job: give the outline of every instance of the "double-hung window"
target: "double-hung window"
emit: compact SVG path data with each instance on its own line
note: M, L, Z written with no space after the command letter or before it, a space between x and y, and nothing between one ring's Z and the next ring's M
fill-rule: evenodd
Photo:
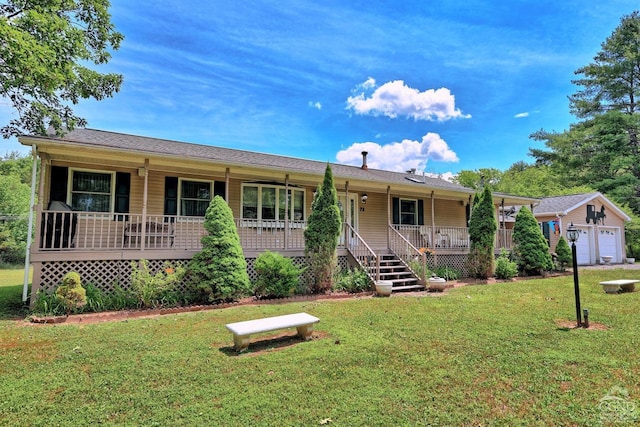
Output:
M204 217L212 197L212 183L209 181L201 181L181 179L179 188L180 190L179 198L180 202L180 210L179 215L184 216L195 216Z
M289 188L288 193L284 186L256 184L244 184L242 187L242 219L276 220L284 221L287 216L291 220L304 220L304 189Z
M93 171L75 170L70 170L72 184L70 189L71 195L71 203L72 209L76 211L95 212L109 212L113 211L113 196L115 187L115 173L97 172Z
M417 200L404 199L400 199L400 224L405 225L418 225L417 216Z

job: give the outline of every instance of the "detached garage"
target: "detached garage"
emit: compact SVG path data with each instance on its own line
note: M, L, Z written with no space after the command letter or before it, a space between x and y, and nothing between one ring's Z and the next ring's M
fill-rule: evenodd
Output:
M579 230L580 236L576 244L577 261L579 265L589 265L603 263L602 257L611 256L611 263L622 263L626 256L624 234L624 224L631 219L612 202L599 192L593 193L543 198L539 205L535 206L533 210L534 215L541 225L544 235L550 245L550 251L554 252L560 236L566 237L566 228L571 222Z

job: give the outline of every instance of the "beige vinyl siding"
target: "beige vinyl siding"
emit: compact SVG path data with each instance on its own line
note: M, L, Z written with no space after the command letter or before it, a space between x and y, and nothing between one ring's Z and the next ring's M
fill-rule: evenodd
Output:
M387 239L387 231L388 225L387 212L387 195L378 193L367 193L368 196L366 204L362 204L358 197L357 203L359 208L358 211L359 233L368 244L374 249L387 248L388 244Z
M435 225L438 226L461 227L467 227L466 218L466 210L464 202L449 200L442 200L436 199L434 203L435 205Z

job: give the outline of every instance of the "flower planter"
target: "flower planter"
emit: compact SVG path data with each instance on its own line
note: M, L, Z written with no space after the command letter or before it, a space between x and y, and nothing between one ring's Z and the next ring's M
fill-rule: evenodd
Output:
M604 263L605 264L610 264L612 260L613 257L611 256L601 256L602 260Z
M631 257L627 257L626 260L627 263L630 264L634 264L635 262L635 258Z
M428 279L429 286L429 290L434 291L441 292L445 290L446 286L446 280L443 278L435 277L431 277L433 278Z
M380 296L390 296L392 292L393 282L391 281L379 281L375 283L376 291L377 295Z

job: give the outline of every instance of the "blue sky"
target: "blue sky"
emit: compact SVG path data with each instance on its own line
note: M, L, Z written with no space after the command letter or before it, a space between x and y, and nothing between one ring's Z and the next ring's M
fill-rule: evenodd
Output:
M126 38L108 65L98 69L124 74L122 90L112 99L82 102L75 111L88 119L91 128L320 160L360 165L362 150L368 151L369 167L403 171L411 168L442 175L486 167L505 169L518 160L532 161L527 155L529 147L541 147L528 136L539 129L562 131L577 120L569 113L567 96L577 90L571 83L575 70L590 63L603 42L619 24L621 17L640 7L637 1L615 0L541 0L391 1L217 1L112 0L112 20ZM25 151L15 140L3 141L4 152L18 149ZM0 120L7 121L6 104L0 103Z

